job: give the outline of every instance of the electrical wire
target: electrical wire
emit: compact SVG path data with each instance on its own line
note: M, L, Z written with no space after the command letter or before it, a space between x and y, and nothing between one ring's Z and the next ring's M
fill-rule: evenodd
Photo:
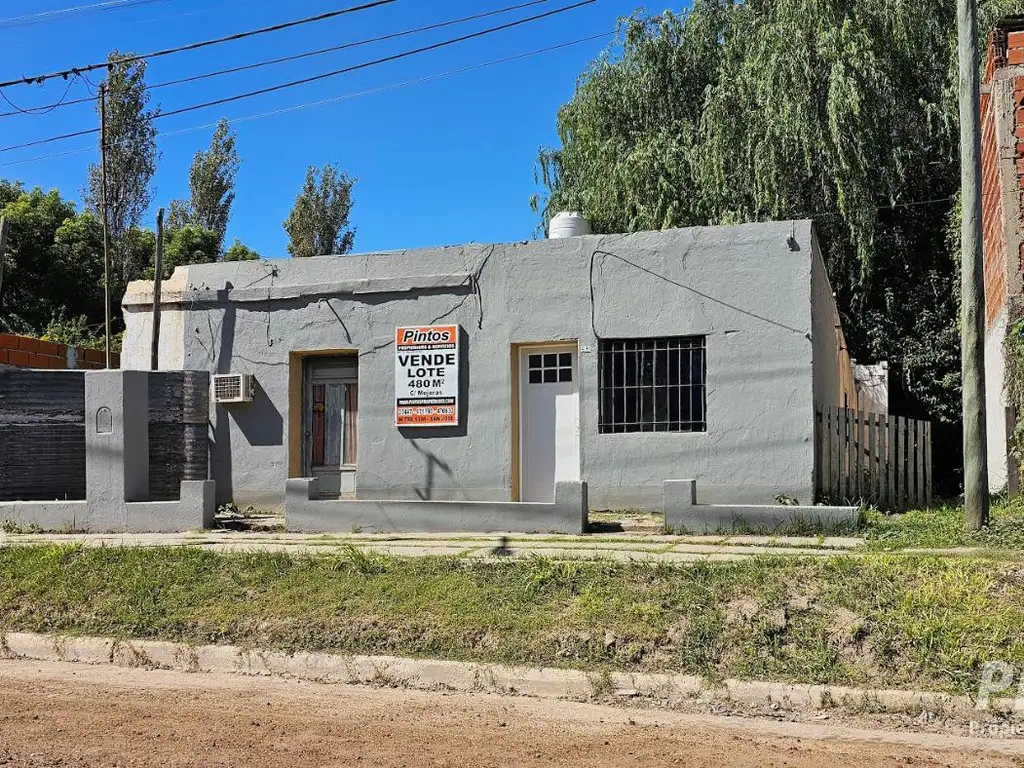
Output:
M287 89L391 62L484 36L563 13L598 2L596 0L580 0L578 2L547 12L426 46L336 70L292 81L161 113L153 116L150 120L156 120L238 101ZM92 128L28 142L16 145L0 148L1 153L42 145L77 137L99 134L99 128Z
M550 2L552 0L531 0L503 8L375 37L330 47L252 63L150 85L146 87L147 92L167 87L191 83L223 75L252 70L276 64L294 61L422 33L507 13ZM94 98L80 98L55 104L42 105L32 110L51 110L60 107L93 102ZM0 113L0 118L26 113L28 111L15 108L16 111ZM4 93L0 88L0 97Z
M323 21L345 15L395 3L399 0L373 0L363 4L320 14L313 16L247 31L209 40L197 42L144 54L135 55L119 58L114 62L108 61L81 66L45 74L25 77L0 83L0 88L24 84L40 84L55 78L66 78L82 72L89 72L110 67L114 63L122 64L162 57L183 52L192 51L216 45Z
M227 120L231 125L258 120L327 105L392 91L502 64L525 59L550 52L613 36L616 32L613 30L530 51L413 79L356 92ZM0 163L1 168L33 162L37 162L93 152L95 147L85 147L54 154ZM192 133L217 127L218 123L208 123L160 133L156 137L158 141L167 137Z
M165 2L167 0L105 0L104 2L72 7L56 9L30 14L0 19L0 29L4 29L41 24L97 13Z
M46 115L71 102L67 101L67 97L78 76L70 77L61 99L52 104L29 108L23 108L19 107L10 100L4 91L0 88L0 97L15 111L4 113L0 113L0 116L17 114L32 115Z

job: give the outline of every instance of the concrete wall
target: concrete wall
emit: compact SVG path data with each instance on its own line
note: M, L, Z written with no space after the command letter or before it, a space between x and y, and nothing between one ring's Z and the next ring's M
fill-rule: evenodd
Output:
M84 500L86 491L85 431L85 371L54 371L0 368L0 501Z
M180 305L184 295L186 270L179 269L175 271L171 278L162 282L161 338L158 356L159 370L171 371L183 369L184 354L185 314ZM135 312L126 327L122 347L122 367L127 370L151 370L153 319L151 310L152 298L152 283L141 281L129 284L125 303L141 301L150 303L150 312Z
M0 500L0 522L37 526L47 530L158 532L182 531L213 526L215 494L213 481L181 481L178 501L151 501L149 497L150 475L148 402L150 377L168 375L134 371L95 371L75 378L84 380L84 440L85 500L28 501L23 499L12 501ZM51 377L73 379L74 373L45 373ZM0 445L0 458L11 451L10 443ZM14 372L23 378L31 372Z
M1007 403L1005 395L1005 369L1004 346L1007 312L1005 308L996 319L993 327L986 329L985 347L986 405L989 484L992 491L996 492L1006 487L1010 474L1012 460L1008 448L1008 426Z
M476 245L355 256L190 266L174 273L181 292L167 297L164 308L184 315L182 338L163 333L161 356L182 347L184 368L254 374L259 387L255 404L213 407L212 471L220 501L282 507L289 468L289 429L289 384L298 351L351 350L358 352L360 397L357 490L360 499L509 500L513 492L511 349L514 344L559 340L579 340L582 478L589 485L591 508L662 505L662 480L675 477L696 477L704 501L770 503L779 492L810 501L813 481L813 437L811 307L813 237L809 221L491 245ZM598 435L598 338L634 338L706 334L708 432ZM467 338L463 368L466 421L457 429L399 431L393 425L395 326L438 323L459 324ZM148 366L148 336L143 332L151 310L151 286L137 282L125 298L125 365ZM800 250L791 250L786 241L794 233Z
M824 262L818 243L814 239L811 251L811 299L813 354L813 388L815 405L857 408L856 386L851 358L846 347L839 314Z

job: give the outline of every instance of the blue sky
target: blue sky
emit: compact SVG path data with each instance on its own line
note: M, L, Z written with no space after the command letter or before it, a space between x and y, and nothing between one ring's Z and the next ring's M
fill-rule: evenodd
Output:
M555 143L555 111L572 96L575 78L608 42L599 39L565 49L402 88L235 124L242 163L228 241L238 238L268 257L285 256L286 237L281 227L309 166L335 162L358 178L353 215L357 252L468 242L497 242L533 238L537 221L529 206L538 147ZM358 0L154 0L107 12L31 25L4 25L3 19L96 2L100 0L7 0L0 11L0 80L104 60L108 50L146 52L356 5ZM592 5L524 26L377 67L272 94L162 120L156 204L144 224L153 227L156 206L187 195L188 168L195 151L208 145L212 129L188 130L205 125L393 85L614 30L617 18L637 9L638 0L598 0ZM357 40L513 5L516 0L399 0L393 4L294 29L152 61L146 79L153 83ZM551 0L538 6L460 26L153 92L155 103L168 110L356 64L570 4L570 0ZM58 190L78 201L88 164L97 160L96 139L91 136L0 154L0 177ZM45 114L0 118L0 148L97 125L93 106L82 103ZM60 81L4 89L19 107L50 103L60 97L66 85ZM70 98L88 96L85 84L75 83Z

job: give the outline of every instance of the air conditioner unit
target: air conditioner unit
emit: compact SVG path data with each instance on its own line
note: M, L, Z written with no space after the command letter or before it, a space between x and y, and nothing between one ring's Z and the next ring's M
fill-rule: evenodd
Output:
M250 374L218 374L213 376L213 386L214 402L219 403L252 403L254 396L254 377Z

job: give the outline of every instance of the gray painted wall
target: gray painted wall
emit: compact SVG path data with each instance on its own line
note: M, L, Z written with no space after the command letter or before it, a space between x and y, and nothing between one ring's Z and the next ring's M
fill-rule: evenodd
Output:
M360 499L509 500L512 488L510 347L515 343L578 339L580 357L582 479L589 484L591 507L661 507L664 479L696 478L703 502L771 503L778 492L810 500L813 480L812 309L813 232L809 222L763 224L403 251L356 256L192 266L176 271L174 283L185 286L163 306L183 315L183 338L161 334L167 350L183 349L183 368L254 374L259 386L255 404L211 407L214 441L211 466L220 502L282 507L288 463L289 351L350 348L359 350L360 409L357 489ZM707 335L708 433L655 433L598 435L598 337L637 338L694 334ZM469 354L463 359L467 403L465 424L455 430L399 430L393 426L394 327L439 322L461 325ZM151 285L133 283L124 301L127 328L124 366L147 368ZM794 251L786 243L792 234L800 247Z

